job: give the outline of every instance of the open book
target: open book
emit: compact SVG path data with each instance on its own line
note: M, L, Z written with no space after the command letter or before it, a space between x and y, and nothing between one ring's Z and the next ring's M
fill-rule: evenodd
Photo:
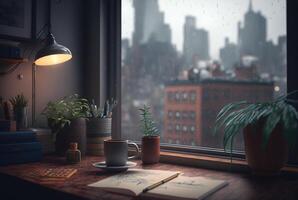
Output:
M132 169L123 173L117 174L97 182L89 185L92 187L96 187L104 189L108 191L134 196L143 195L150 196L159 197L167 199L178 199L184 200L201 199L227 185L227 182L222 180L216 180L200 177L189 177L183 176L178 172L169 171L136 169Z

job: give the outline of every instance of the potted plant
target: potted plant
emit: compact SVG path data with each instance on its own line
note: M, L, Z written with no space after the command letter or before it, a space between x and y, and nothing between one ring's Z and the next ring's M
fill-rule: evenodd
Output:
M86 149L86 123L85 119L89 114L89 109L88 100L81 98L76 94L74 95L68 96L56 101L48 103L42 114L47 117L49 126L52 130L54 134L55 138L55 145L56 153L61 154L59 155L64 155L70 143L78 143L78 147L83 155L85 155Z
M13 107L14 118L16 121L16 126L17 130L19 130L24 129L28 127L27 110L28 101L23 94L21 94L14 97L9 100Z
M144 105L144 107L139 109L140 110L141 120L141 128L143 133L142 142L142 160L143 164L152 164L157 163L159 162L160 154L160 139L159 132L152 117L149 106Z
M88 117L87 126L87 153L91 155L103 155L103 141L111 138L112 122L112 114L113 108L117 105L117 101L112 98L111 100L107 100L102 108L98 106L94 103L94 99L89 105L90 111L90 116Z
M225 149L230 148L230 152L232 152L234 137L243 129L245 147L246 159L254 174L263 175L269 175L278 174L280 170L284 165L287 160L288 151L288 147L292 145L298 134L297 130L298 124L298 114L294 107L288 102L294 102L293 100L287 99L288 95L284 95L270 102L258 103L250 103L243 101L229 104L223 107L216 117L215 133L218 133L220 128L223 128L224 134L223 143Z

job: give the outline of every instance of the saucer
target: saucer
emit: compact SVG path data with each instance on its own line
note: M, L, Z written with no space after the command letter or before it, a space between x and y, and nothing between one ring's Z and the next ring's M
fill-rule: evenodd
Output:
M105 162L106 161L102 161L102 162L93 163L92 165L97 168L107 171L114 172L126 171L129 168L135 167L137 164L138 163L128 161L126 164L127 165L121 166L107 166Z

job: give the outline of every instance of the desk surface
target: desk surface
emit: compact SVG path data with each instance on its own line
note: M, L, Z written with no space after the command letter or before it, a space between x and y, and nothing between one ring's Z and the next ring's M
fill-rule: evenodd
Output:
M113 199L118 200L123 200L134 199L134 198L106 192L98 188L87 187L88 184L93 183L106 177L112 175L91 166L92 163L104 160L100 157L85 157L81 163L74 165L67 165L64 160L65 159L52 156L48 156L43 159L43 162L26 164L15 165L0 167L0 173L21 179L41 186L53 190L62 192L66 194L70 194L81 199L92 200L109 200ZM201 176L227 180L229 185L206 198L206 200L245 199L249 200L262 199L288 199L298 199L298 175L292 174L284 174L280 176L267 178L251 176L250 174L233 173L227 172L196 168L160 163L155 165L143 166L139 160L138 162L137 168L167 170L173 170L182 171L187 176ZM61 183L39 183L38 181L29 179L26 175L33 169L48 168L54 168L57 167L69 167L78 169L78 172L66 181ZM17 187L13 190L17 191Z

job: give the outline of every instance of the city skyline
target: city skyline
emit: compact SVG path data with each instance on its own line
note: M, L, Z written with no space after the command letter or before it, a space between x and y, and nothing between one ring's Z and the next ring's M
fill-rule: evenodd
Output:
M215 0L206 2L199 0L194 1L190 0L185 1L181 0L163 0L158 2L160 11L164 12L165 18L165 23L169 23L172 33L172 43L176 46L178 51L182 53L183 43L183 25L185 22L185 16L192 15L197 18L197 27L202 28L208 31L210 35L209 41L210 45L210 56L214 59L219 59L219 49L224 46L224 38L228 37L232 43L237 43L237 24L240 20L243 24L244 13L248 10L249 0L244 0L240 3L233 0L226 0L224 5L223 1ZM260 2L252 0L253 10L257 12L259 11L267 18L267 39L272 40L276 45L278 36L286 35L286 14L285 1L270 0ZM127 38L131 41L132 34L134 27L133 22L133 14L132 1L128 0L123 0L122 15L122 38ZM210 17L207 10L212 10L212 6L216 10L215 14ZM199 7L204 8L195 14L191 13ZM224 14L228 7L232 8L228 14ZM221 16L222 23L218 25L218 17ZM175 12L175 6L180 8ZM208 24L208 21L213 22L215 23ZM219 28L222 31L214 31ZM205 15L199 14L203 12ZM188 14L185 10L189 12ZM197 17L201 15L202 17ZM223 31L228 30L230 31Z

